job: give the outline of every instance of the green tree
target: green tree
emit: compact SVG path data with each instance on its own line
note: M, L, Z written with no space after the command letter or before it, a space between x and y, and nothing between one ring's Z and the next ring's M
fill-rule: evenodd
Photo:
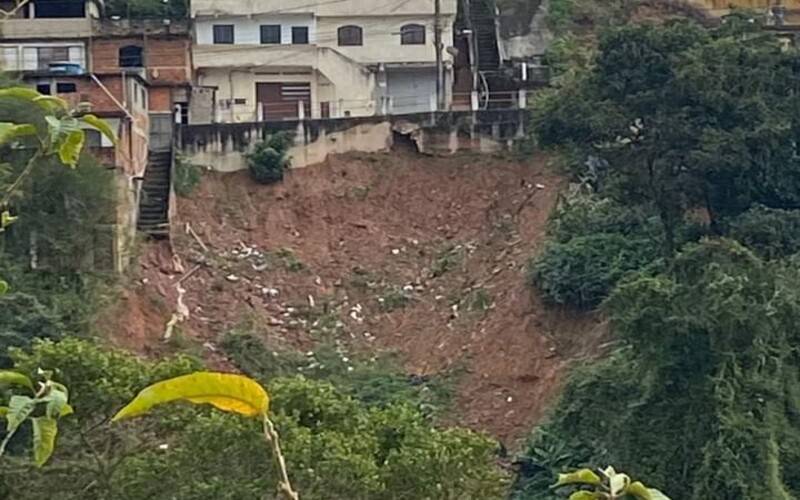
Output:
M708 31L690 21L672 22L661 25L633 25L610 30L601 35L597 55L590 68L539 100L534 122L537 136L543 145L561 147L571 153L580 171L590 164L594 174L603 179L599 186L624 205L646 204L654 207L661 220L666 251L670 256L676 249L676 233L688 208L702 207L707 210L713 228L718 230L721 217L741 212L757 201L773 208L798 204L800 159L795 153L798 109L795 53L782 50L776 37L760 32L756 23L742 22L735 16L719 29Z
M778 261L763 261L737 243L722 239L688 245L662 273L641 273L619 285L606 303L613 333L621 344L613 355L595 365L579 370L567 387L549 422L531 443L529 455L533 460L546 435L564 444L559 452L575 467L596 463L613 463L662 487L671 497L690 500L723 499L771 500L796 498L800 491L800 476L796 472L800 457L797 383L800 378L800 360L794 347L799 342L797 325L800 314L800 273L794 264ZM555 471L536 471L532 465L519 483L521 499L547 499L556 498L532 487Z

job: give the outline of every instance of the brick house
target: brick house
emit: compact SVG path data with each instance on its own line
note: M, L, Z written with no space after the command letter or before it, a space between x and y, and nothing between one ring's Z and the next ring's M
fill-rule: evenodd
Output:
M96 114L109 122L119 138L116 147L94 130L87 130L87 147L101 162L118 173L119 201L115 245L115 266L119 268L126 266L128 244L132 241L139 217L142 187L154 150L162 159L171 146L171 133L177 105L179 118L188 119L188 105L191 94L191 47L188 24L159 21L136 21L104 19L102 0L67 2L56 0L32 0L14 18L3 21L0 27L0 67L4 70L19 73L24 81L42 93L62 97L77 111Z

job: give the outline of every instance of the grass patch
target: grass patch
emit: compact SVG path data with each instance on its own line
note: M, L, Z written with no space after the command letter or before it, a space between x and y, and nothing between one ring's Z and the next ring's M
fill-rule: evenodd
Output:
M435 256L430 269L431 275L434 279L440 277L459 266L465 260L466 250L464 246L459 244L460 245L451 245L438 252Z
M389 312L404 308L412 301L413 297L402 288L395 286L391 286L385 290L383 294L377 299L380 310L384 312Z
M311 351L304 353L282 348L275 348L266 344L260 339L246 331L239 330L226 334L221 344L224 351L236 365L249 375L262 380L269 380L283 376L301 374L311 379L328 381L347 394L369 405L385 406L395 403L405 403L412 404L428 415L435 415L446 409L452 397L453 376L417 376L404 374L393 356L383 354L369 358L348 352L344 346L334 343L323 343Z

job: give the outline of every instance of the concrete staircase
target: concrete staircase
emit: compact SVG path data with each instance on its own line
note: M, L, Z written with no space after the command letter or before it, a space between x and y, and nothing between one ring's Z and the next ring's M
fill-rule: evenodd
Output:
M494 0L469 0L469 14L470 22L475 33L478 71L494 72L500 67L500 59L497 35Z
M139 206L139 213L137 226L138 230L152 237L159 238L169 237L169 222L168 215L170 191L171 151L149 151L148 164L144 175Z

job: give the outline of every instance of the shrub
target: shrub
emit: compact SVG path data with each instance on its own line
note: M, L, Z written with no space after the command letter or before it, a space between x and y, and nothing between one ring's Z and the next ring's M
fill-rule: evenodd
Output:
M617 233L628 236L633 235L641 236L650 235L655 238L659 235L658 219L649 214L646 209L638 207L626 207L616 203L611 198L603 198L593 194L575 194L562 199L552 214L548 223L548 236L559 242L567 242L573 237L599 233Z
M773 209L761 205L757 205L747 211L731 219L726 226L726 231L728 236L738 241L766 259L785 257L800 251L800 210L793 210Z
M288 150L291 144L291 138L287 133L281 132L267 136L265 140L256 144L252 152L246 155L250 174L255 181L262 184L271 184L283 180L285 170L289 167L290 161L287 155Z
M175 163L173 183L175 193L179 196L185 197L189 195L200 182L202 178L202 167L189 162L185 157L177 156Z
M542 254L532 262L530 269L532 282L544 295L547 300L555 304L570 305L583 309L587 309L597 306L608 294L622 277L627 273L641 268L654 260L658 254L658 249L653 240L641 238L631 238L621 234L609 233L602 233L594 235L574 237L566 243L552 242L546 246Z

